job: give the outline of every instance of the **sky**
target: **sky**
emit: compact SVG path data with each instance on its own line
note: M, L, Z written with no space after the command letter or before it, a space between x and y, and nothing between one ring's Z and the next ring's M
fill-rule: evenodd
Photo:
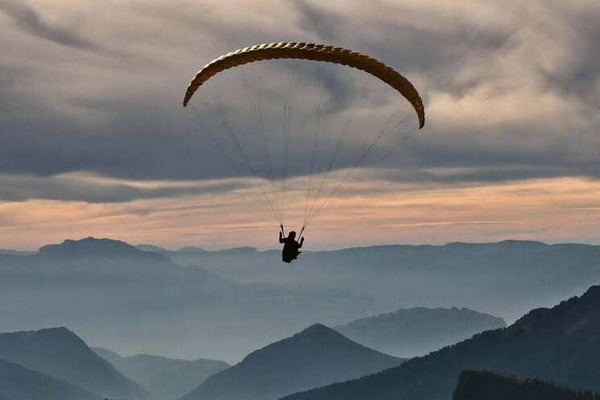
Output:
M402 73L415 85L424 100L427 123L383 165L361 163L312 222L307 232L308 250L391 243L487 242L514 239L600 244L600 51L600 3L596 0L530 0L478 0L266 1L260 0L183 1L126 1L0 0L0 248L33 249L69 238L104 237L170 247L197 246L212 249L245 246L275 249L279 221L272 215L262 187L272 185L231 161L198 125L210 120L219 121L213 108L183 109L181 101L189 81L202 66L222 54L253 44L287 41L315 42L345 47L373 56ZM211 104L231 104L233 124L251 116L253 104L277 122L289 91L295 93L293 132L315 129L305 118L322 103L323 129L344 127L344 109L351 110L360 132L378 132L400 101L373 79L357 85L349 76L358 76L328 67L318 76L309 68L295 72L278 92L286 71L271 76L271 65L256 66L263 74L249 91L238 89L246 80L236 71L213 82ZM274 190L286 186L287 229L301 227L307 187L325 168L291 170L287 182L276 181ZM290 148L290 161L311 158L311 138L307 135ZM354 162L343 159L329 174L334 189ZM257 142L244 142L246 150L260 160ZM358 151L362 138L357 135L347 146ZM240 114L245 96L257 98Z

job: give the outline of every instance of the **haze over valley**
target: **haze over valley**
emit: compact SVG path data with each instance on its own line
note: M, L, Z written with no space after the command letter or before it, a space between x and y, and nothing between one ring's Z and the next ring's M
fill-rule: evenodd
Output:
M405 309L408 316L412 307L465 307L501 318L509 323L532 308L549 305L583 291L599 278L600 270L596 266L600 248L586 245L549 245L527 242L505 242L493 244L453 244L445 246L388 246L303 254L303 268L284 267L273 252L259 252L249 249L208 253L187 250L174 254L143 251L126 243L107 239L86 238L43 247L39 253L22 255L0 254L0 296L4 304L15 304L3 313L2 330L25 330L56 326L66 326L76 331L92 344L128 354L147 353L179 358L211 358L235 362L254 349L318 323L333 327L351 323L355 320ZM479 331L499 327L497 320L471 312L471 322L450 309L418 317L415 309L412 317L419 327L410 329L407 321L397 323L405 332L405 340L412 336L410 347L392 352L397 357L421 356L438 347L466 338ZM414 329L425 330L425 324L449 325L442 330L433 328L430 337L414 338ZM365 337L361 343L378 348L375 342ZM180 265L179 253L186 257L186 266ZM389 342L378 349L390 351ZM350 336L361 342L360 335Z

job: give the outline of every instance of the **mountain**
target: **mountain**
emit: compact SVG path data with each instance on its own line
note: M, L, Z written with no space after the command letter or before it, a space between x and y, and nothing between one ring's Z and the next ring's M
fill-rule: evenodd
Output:
M477 333L507 326L503 319L464 308L419 308L401 309L392 313L388 313L361 319L333 328L351 339L366 346L388 354L408 358L427 353L468 338Z
M18 250L4 249L0 249L0 254L12 255L21 256L25 256L35 254L35 252L33 251L24 251Z
M201 282L204 287L232 287L226 280L196 267L193 271L182 268L166 256L149 251L144 251L119 240L103 239L89 237L81 240L66 240L59 244L46 245L40 248L39 253L29 257L22 257L21 260L28 261L29 265L43 267L46 277L52 274L68 274L71 282L83 284L92 283L122 283L148 282L164 284L174 280L178 280L183 275L194 280L196 285Z
M66 381L50 377L17 364L5 361L0 358L0 400L102 400L102 398Z
M152 252L168 256L172 251L162 247L149 244L142 244L134 246L138 249L145 252Z
M53 328L34 331L29 331L0 334L0 359L15 363L43 374L75 384L86 390L101 396L128 399L148 399L148 394L140 387L126 378L107 362L92 351L77 335L65 328Z
M240 247L218 250L207 250L199 247L191 246L183 247L176 250L170 250L162 247L149 244L139 244L141 245L134 246L139 250L147 252L151 252L164 255L171 258L176 259L179 257L186 257L203 256L208 257L233 255L236 256L244 256L255 255L259 252L256 248L250 247Z
M236 283L199 267L185 267L160 254L142 251L124 242L107 239L86 238L43 247L40 252L30 256L0 255L0 304L6 305L0 310L0 318L3 328L18 331L40 326L67 326L84 336L91 343L131 354L153 352L175 358L187 358L189 354L201 353L207 358L237 362L250 351L292 334L316 321L322 321L332 325L357 318L369 309L372 299L362 294L340 289L307 287L302 285L276 285L268 283ZM253 254L250 249L232 251L240 257L239 252Z
M453 396L452 400L504 400L508 399L513 400L600 400L600 395L596 395L588 391L584 392L572 390L564 387L560 387L548 382L542 380L509 375L487 371L471 371L467 370L462 372L460 376L458 385Z
M177 252L188 253L209 253L210 251L204 249L199 247L189 246L185 247L183 247L177 250Z
M600 358L600 286L593 286L582 297L574 297L550 309L543 308L532 311L507 328L484 332L460 343L437 351L426 356L412 359L397 367L366 377L286 397L287 400L355 400L367 398L375 400L399 399L410 400L447 400L451 397L460 373L466 369L489 369L517 375L541 377L578 390L600 391L600 370L597 363Z
M123 242L88 238L81 241L70 241L49 247L37 254L19 256L0 254L0 304L6 304L0 315L4 329L19 330L58 324L74 329L91 343L131 354L151 352L177 358L199 353L206 357L235 363L248 353L318 322L333 326L400 308L457 305L491 313L512 322L529 310L550 305L581 292L600 281L600 246L574 244L552 245L536 242L511 241L479 244L455 243L443 246L416 246L394 245L303 253L300 260L292 266L284 266L277 251L256 252L250 249L230 252L178 251L163 255L136 249Z
M59 244L46 245L40 248L39 255L46 258L88 258L92 257L109 258L122 257L145 258L154 260L159 259L165 260L164 258L152 252L143 251L122 241L107 239L100 239L89 237L81 240L66 240Z
M542 242L536 241L514 240L507 240L495 243L477 243L455 242L444 245L443 249L461 253L468 255L483 255L504 254L508 253L517 254L534 254L538 252L547 250L550 246Z
M400 364L402 360L383 354L353 342L337 332L323 325L316 324L293 336L267 346L250 354L238 364L212 376L181 400L222 400L226 399L247 400L265 400L276 399L284 395L338 381L354 378Z
M176 251L167 254L171 259L183 265L197 266L238 283L262 283L319 288L340 289L366 295L375 299L365 314L358 314L356 318L396 308L417 306L435 307L454 304L491 313L512 322L531 309L549 305L583 291L600 280L600 268L596 265L600 254L600 246L580 244L547 244L539 242L510 240L494 243L452 243L445 245L388 245L352 248L330 251L311 251L311 239L309 235L302 255L293 268L282 268L279 250L238 254L234 252Z
M151 355L141 354L128 357L123 357L110 350L99 348L92 348L95 352L109 362L125 376L139 384L158 399L173 399L188 393L212 375L229 367L226 362L205 359L189 360L173 359Z

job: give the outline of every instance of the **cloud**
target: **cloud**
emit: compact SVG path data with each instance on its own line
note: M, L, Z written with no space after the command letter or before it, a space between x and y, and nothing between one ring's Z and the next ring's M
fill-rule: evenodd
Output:
M303 30L317 35L322 43L335 43L339 35L336 29L344 24L343 17L336 13L328 10L304 0L299 0L292 3L298 17L298 27Z
M490 0L449 3L434 1L384 1L278 2L268 8L260 1L198 2L180 0L175 4L153 1L76 6L71 2L41 2L32 7L24 3L1 1L0 9L12 23L0 26L0 44L8 50L0 61L2 85L0 121L2 125L0 172L13 176L12 189L4 191L4 198L57 197L93 201L125 201L141 198L185 195L184 189L142 190L128 186L80 190L59 190L56 176L85 172L124 181L174 181L213 180L248 176L249 168L216 117L207 120L229 145L229 156L222 153L199 127L194 111L181 108L181 98L189 79L201 66L218 55L249 44L280 40L326 41L371 54L396 68L413 81L426 100L427 122L425 129L387 161L377 173L393 181L438 183L443 185L571 176L600 177L598 100L600 92L600 58L594 49L600 37L597 21L600 11L594 0L565 5L558 1L507 2ZM348 107L353 107L354 136L349 136L333 169L348 168L365 147L363 131L378 132L398 99L374 87L327 69L320 75L323 116L321 142L313 146L314 122L309 118L320 101L314 94L315 70L306 67L292 74L298 99L291 127L307 136L297 139L289 149L290 177L326 170L336 142L328 139L342 136ZM264 115L279 115L265 136L279 166L271 177L283 177L281 96L272 95L283 74L278 78L262 77L266 90L257 92ZM232 97L241 108L246 100L235 70L220 81L222 98ZM263 175L268 175L260 141L240 130L240 138L247 154L257 160ZM370 166L394 141L384 141L363 165ZM232 118L236 128L255 117L246 103L246 114ZM109 49L112 57L96 57ZM20 179L29 183L22 186L14 185Z
M241 180L228 180L193 182L168 182L164 181L150 182L125 181L93 175L77 173L71 173L44 178L28 175L0 175L0 201L18 202L38 199L64 201L76 201L92 203L120 203L143 199L166 198L192 196L196 196L209 193L213 195L220 193L234 192L251 186L253 182L245 182Z
M14 23L22 30L38 38L69 47L82 50L99 53L105 53L106 49L82 37L70 30L53 26L45 22L35 10L25 3L8 0L2 0L0 3L0 10L13 20Z

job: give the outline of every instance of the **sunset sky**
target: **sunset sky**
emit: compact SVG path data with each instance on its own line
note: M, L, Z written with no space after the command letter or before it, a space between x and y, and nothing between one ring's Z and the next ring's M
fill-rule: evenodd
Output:
M183 1L132 1L0 0L0 248L35 249L46 244L92 236L170 247L195 246L213 249L241 246L276 248L277 223L262 199L256 178L229 171L218 151L198 130L193 113L180 104L189 79L205 64L224 53L253 44L286 41L315 42L345 47L366 53L390 65L412 81L422 95L427 117L425 128L401 149L396 165L358 168L343 190L311 224L307 241L308 250L391 243L436 244L458 241L486 242L514 239L600 244L600 23L599 0L474 0L268 1L260 0ZM300 174L289 181L288 205L292 212L302 209L307 176ZM375 100L369 96L356 114L374 118ZM310 87L310 76L299 76L297 87ZM266 109L280 99L267 97ZM303 157L306 149L296 148L296 156Z

